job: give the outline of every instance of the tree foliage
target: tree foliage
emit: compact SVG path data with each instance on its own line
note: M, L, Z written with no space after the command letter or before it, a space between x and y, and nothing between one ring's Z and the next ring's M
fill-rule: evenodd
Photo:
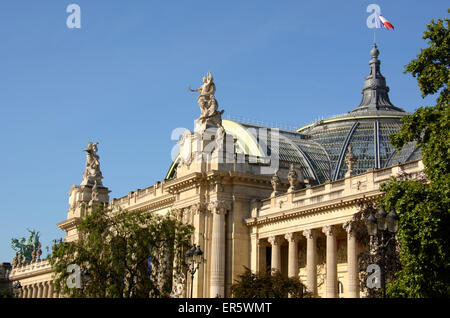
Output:
M184 267L183 251L188 247L193 229L191 225L186 225L179 221L170 213L164 216L138 211L132 211L120 210L114 213L103 207L98 207L85 217L78 226L80 239L74 242L63 242L53 246L52 253L49 260L55 272L55 289L69 297L103 297L122 298L137 297L141 298L152 297L166 297L170 294L172 281L172 272L181 273ZM66 282L71 274L66 271L70 264L78 264L82 269L82 288L69 288Z
M374 288L367 288L367 279L370 274L366 271L369 264L382 264L381 232L376 234L378 236L370 237L367 231L366 221L369 216L378 212L380 206L380 202L368 202L360 205L360 211L354 214L352 220L352 232L358 242L367 242L367 244L363 245L369 248L363 248L358 255L360 285L365 289L365 297L370 298L377 298L382 297L382 290ZM384 250L385 256L384 270L386 283L394 280L396 273L400 270L401 266L399 257L400 245L397 239L395 241L395 235L387 231L383 234L386 242L391 240Z
M422 150L427 175L432 181L447 177L450 171L450 133L449 124L450 120L449 97L449 70L450 36L449 32L450 20L445 18L445 23L440 18L436 24L433 19L431 24L427 25L427 30L422 39L428 39L429 47L421 50L420 54L405 67L405 71L416 77L423 97L430 95L437 94L437 104L433 106L420 107L413 114L402 117L403 124L400 132L391 136L391 142L398 150L410 141L416 141Z
M297 298L310 297L309 293L305 292L306 288L300 281L298 278L288 278L284 276L278 271L274 272L272 275L267 272L253 274L249 268L245 267L245 272L237 277L239 278L231 287L231 293L234 298L287 298L289 295L293 298Z
M380 188L386 193L383 202L387 210L395 209L400 217L398 238L401 244L400 259L402 268L388 286L388 295L395 297L450 297L450 234L449 173L450 158L449 101L449 19L433 21L428 26L422 39L428 39L429 46L407 65L405 71L416 77L423 97L437 94L436 105L421 107L412 114L404 117L400 132L391 136L391 143L399 149L408 142L415 141L421 149L427 180L404 180L394 179Z
M429 184L410 180L394 180L381 188L386 192L384 203L388 209L395 209L400 217L398 238L401 245L400 258L402 269L397 273L394 281L388 285L387 294L393 297L450 297L450 219L448 189L434 183Z

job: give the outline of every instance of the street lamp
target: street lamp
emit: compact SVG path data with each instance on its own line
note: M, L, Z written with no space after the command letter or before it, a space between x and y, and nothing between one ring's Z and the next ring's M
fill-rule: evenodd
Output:
M193 296L193 290L194 276L199 267L199 266L203 261L203 252L200 248L200 246L196 246L195 243L185 254L186 260L188 267L188 271L191 275L191 299Z
M398 232L399 217L393 208L388 215L383 207L381 207L375 218L372 212L366 222L367 230L369 235L373 237L377 236L377 233L381 233L381 242L380 246L381 250L381 286L384 299L386 297L385 282L385 252L386 248L391 240L395 238L395 236L391 237L386 243L385 240L385 233L388 231L394 234Z

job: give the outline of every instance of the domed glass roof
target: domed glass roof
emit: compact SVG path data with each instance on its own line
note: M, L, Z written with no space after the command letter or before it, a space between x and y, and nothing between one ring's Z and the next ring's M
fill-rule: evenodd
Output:
M347 153L348 146L351 145L356 159L353 175L363 173L370 168L382 168L393 164L415 159L420 157L420 152L415 143L408 144L397 155L394 148L389 141L389 135L399 131L402 125L401 118L408 114L402 109L394 106L391 102L388 95L389 89L386 85L386 81L380 70L379 51L375 43L370 53L372 57L369 63L370 67L370 73L365 79L362 91L362 99L360 105L353 110L345 114L334 116L326 120L319 121L300 128L298 132L308 136L311 140L323 145L330 157L332 169L331 179L336 180L344 177L347 169L344 159Z
M303 170L304 176L314 183L323 183L328 180L336 180L344 177L347 171L347 166L344 161L350 144L356 160L352 175L366 172L370 168L381 168L421 158L421 152L415 143L410 143L397 153L389 141L389 135L398 132L402 126L401 118L408 114L404 110L393 105L388 96L389 89L386 85L386 81L380 70L379 51L375 43L370 52L372 58L369 62L370 68L369 75L365 78L360 105L348 113L339 115L304 126L295 131L277 130L279 144L275 148L272 144L274 136L271 128L252 125L229 120L223 120L222 124L228 134L232 134L236 142L236 152L255 157L269 157L277 150L280 162L289 163L294 163ZM166 176L166 180L175 176L179 158L177 157L172 164ZM266 142L258 140L258 134L251 132L262 128L267 130L268 137Z

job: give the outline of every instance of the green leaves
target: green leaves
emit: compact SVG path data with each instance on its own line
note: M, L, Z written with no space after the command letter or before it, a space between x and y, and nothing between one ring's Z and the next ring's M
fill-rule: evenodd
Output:
M415 77L417 77L418 83L423 97L428 95L437 93L441 88L446 87L448 90L449 68L449 49L450 45L449 36L449 28L450 20L445 17L445 25L443 20L439 19L437 23L433 19L431 23L427 25L427 29L424 33L423 39L428 41L429 47L421 50L421 52L417 57L417 58L405 66L405 72L409 72Z
M273 274L263 273L254 274L251 270L245 267L245 272L237 277L240 279L234 284L231 287L232 296L236 298L287 298L289 294L294 298L301 298L310 296L308 293L304 292L305 288L298 278L288 278L284 276L278 271Z
M405 71L416 77L423 97L433 94L439 94L435 106L420 107L415 113L404 117L401 131L391 136L391 143L399 149L409 142L416 141L421 150L428 182L409 180L405 181L393 180L380 188L386 193L383 202L389 209L395 208L400 217L400 221L398 237L401 244L400 257L402 268L396 275L395 280L388 284L388 295L395 297L450 297L450 222L449 186L450 182L450 118L449 95L449 30L450 20L446 18L437 22L433 21L428 25L423 37L428 43L429 47L421 50L417 57L407 65Z
M449 94L449 71L450 35L449 31L450 21L447 17L444 21L439 19L437 23L433 21L428 26L422 39L428 39L429 47L421 50L420 54L405 67L405 71L410 73L416 78L423 97L439 93L436 106L419 107L414 114L406 116L402 119L403 125L400 132L391 136L391 143L399 149L409 141L417 141L423 153L423 159L428 177L433 181L450 173L450 131L449 127L450 119Z
M450 297L450 238L448 234L450 230L450 217L448 195L442 193L442 188L439 183L426 184L410 180L406 181L393 180L381 188L386 192L384 204L396 210L400 217L398 238L401 244L400 257L402 268L397 274L394 282L388 285L388 295L395 297Z
M183 224L170 214L163 216L137 211L128 211L122 210L113 212L100 207L85 217L78 226L80 239L75 242L58 244L53 250L50 261L55 271L56 278L55 283L57 290L70 297L110 297L114 298L131 297L167 297L171 291L172 273L178 273L183 267L183 259L177 259L174 267L174 255L180 255L189 244L191 235L193 230L192 226ZM67 288L66 281L70 273L66 273L67 267L71 264L76 264L88 270L88 274L82 278L83 289Z

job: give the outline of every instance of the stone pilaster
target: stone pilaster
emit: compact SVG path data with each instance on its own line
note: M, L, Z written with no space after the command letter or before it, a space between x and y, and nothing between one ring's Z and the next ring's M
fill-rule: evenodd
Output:
M203 235L204 233L204 214L205 208L204 204L200 203L193 204L189 209L193 219L193 224L195 228L194 237L194 243L198 246L205 252L205 244ZM204 263L201 263L198 270L196 275L194 277L194 287L193 294L194 292L194 297L198 298L203 297L203 292L204 270Z
M338 298L337 273L337 252L336 233L335 228L331 225L322 227L323 232L326 236L326 298Z
M309 229L302 232L305 237L306 237L307 241L307 258L306 262L307 278L307 283L306 283L308 291L314 295L312 296L317 296L317 254L316 247L317 231L313 229Z
M251 256L250 263L250 269L254 272L258 272L259 270L259 263L260 249L259 245L260 245L259 239L257 234L252 234L251 237L251 242L250 249L251 247L250 258Z
M262 240L258 240L258 252L259 252L257 261L258 268L257 266L257 271L261 273L265 273L267 272L266 255L267 251L266 250L267 246L267 242Z
M268 240L272 247L271 269L273 272L280 271L281 271L281 249L282 237L276 236L269 236Z
M212 214L211 250L210 261L210 297L214 298L217 297L225 297L225 216L229 207L229 203L225 201L215 201L208 204L208 208Z
M347 233L347 283L348 283L346 296L349 298L359 298L359 294L358 259L357 243L356 238L354 234L353 227L353 222L349 221L342 225Z
M288 251L288 276L291 277L298 277L298 242L301 236L297 233L289 233L285 235L285 239L287 240L289 244Z

